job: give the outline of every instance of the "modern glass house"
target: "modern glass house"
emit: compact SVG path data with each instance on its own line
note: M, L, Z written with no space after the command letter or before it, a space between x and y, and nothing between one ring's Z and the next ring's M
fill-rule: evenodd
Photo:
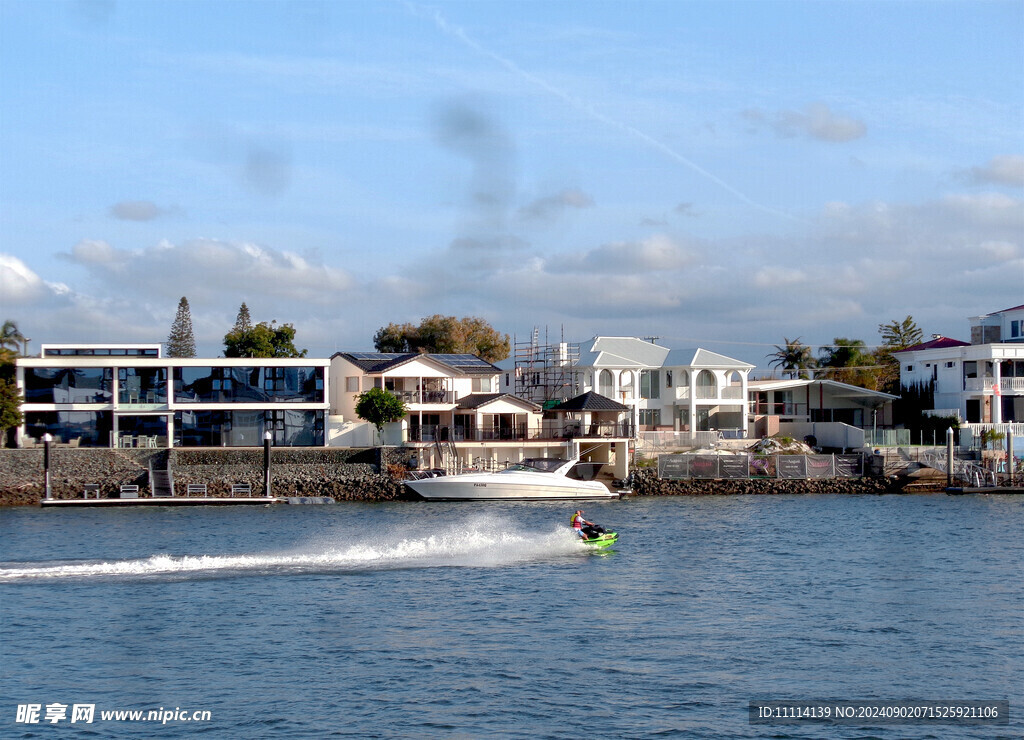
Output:
M260 446L265 432L271 431L275 446L325 446L325 422L329 411L328 370L331 361L302 358L163 358L159 344L106 345L43 345L39 357L17 359L17 383L24 396L24 423L19 432L21 446L30 446L48 432L59 445L104 447L231 447Z

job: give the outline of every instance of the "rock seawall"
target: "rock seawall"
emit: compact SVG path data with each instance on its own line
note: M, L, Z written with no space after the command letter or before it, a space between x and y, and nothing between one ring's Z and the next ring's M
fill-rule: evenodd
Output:
M248 483L254 496L263 495L263 450L258 448L166 450L128 449L80 449L58 448L51 450L51 490L57 499L81 498L86 484L99 484L101 497L115 496L123 484L139 485L141 497L149 496L149 461L166 457L173 472L177 496L185 494L187 484L206 484L208 496L229 496L233 484ZM414 500L418 498L398 479L402 470L401 462L409 458L410 450L394 449L275 448L272 453L272 493L277 496L326 496L338 501L379 501ZM674 481L660 480L653 469L638 469L633 472L633 494L640 496L753 494L805 494L809 493L874 494L902 492L905 480L878 478L791 480L708 480ZM0 454L0 506L38 504L44 496L42 449L1 449Z
M141 497L149 496L149 463L154 458L167 457L173 472L176 494L184 496L188 483L206 484L208 496L229 495L233 484L248 483L254 495L263 495L263 452L260 448L191 450L79 449L56 448L51 450L50 478L53 497L59 499L82 498L85 484L99 484L101 497L115 496L124 484L139 485ZM271 488L274 496L327 496L336 500L385 501L414 498L401 481L387 474L387 462L381 473L381 451L375 450L274 448L271 460ZM0 505L37 505L44 496L43 451L38 449L2 449L0 453ZM386 462L392 455L386 454L382 456Z
M754 494L762 495L793 494L881 494L902 492L902 483L894 479L878 478L852 478L789 480L767 479L735 480L660 480L652 469L638 469L633 472L632 490L634 495L645 496Z

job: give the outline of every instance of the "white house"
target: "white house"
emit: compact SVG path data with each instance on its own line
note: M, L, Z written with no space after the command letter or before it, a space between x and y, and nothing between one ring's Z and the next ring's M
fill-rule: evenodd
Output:
M756 437L766 437L786 432L794 424L840 423L861 429L886 428L893 424L893 403L898 397L886 393L827 379L769 379L749 381L749 421Z
M579 352L565 352L565 362L571 371L561 373L561 377L572 378L565 385L572 395L594 392L629 408L630 423L635 431L730 431L745 437L748 426L746 408L748 375L754 366L704 349L670 349L636 337L597 337L580 345ZM523 368L517 367L503 375L503 389L513 393L517 379L522 387Z
M472 468L476 467L497 468L530 457L562 457L580 454L584 460L614 465L620 442L622 452L615 470L624 477L627 439L610 439L605 426L593 434L601 439L599 445L580 445L580 440L589 435L566 421L573 418L570 411L545 413L541 405L500 390L499 383L500 368L472 355L359 352L341 352L331 358L332 389L331 402L332 426L358 421L355 412L357 395L372 388L383 388L404 400L408 411L397 433L385 438L388 444L402 444L415 450L417 467Z
M266 431L271 432L275 446L324 446L325 419L329 408L328 361L303 358L163 358L160 344L43 344L39 357L16 359L17 384L25 399L22 409L26 417L18 435L21 444L32 444L49 432L58 444L81 446L141 446L164 447L193 446L260 446Z
M971 343L939 336L895 353L900 363L901 386L931 386L934 390L934 410L941 414L956 414L967 423L998 424L1024 421L1024 305L970 318Z

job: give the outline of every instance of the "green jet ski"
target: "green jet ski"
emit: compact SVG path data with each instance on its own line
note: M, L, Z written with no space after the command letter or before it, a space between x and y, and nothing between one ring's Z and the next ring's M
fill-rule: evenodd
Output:
M581 542L587 545L598 549L602 549L608 547L616 542L618 538L618 534L612 531L608 531L597 525L586 525L582 530L587 537L581 538Z
M591 547L598 549L607 548L616 542L618 538L618 534L615 532L605 532L585 539L581 539L581 542Z

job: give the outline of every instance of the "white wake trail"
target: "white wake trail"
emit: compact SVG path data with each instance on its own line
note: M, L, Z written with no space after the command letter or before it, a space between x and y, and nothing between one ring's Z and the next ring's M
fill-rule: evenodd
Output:
M564 527L549 533L496 532L473 528L406 538L385 535L356 542L344 547L305 548L301 551L226 555L181 555L156 554L146 558L117 560L106 562L78 562L11 564L0 566L0 583L47 579L138 578L226 573L265 572L272 575L308 572L341 572L374 569L459 566L466 567L497 567L534 560L578 554L581 547Z

